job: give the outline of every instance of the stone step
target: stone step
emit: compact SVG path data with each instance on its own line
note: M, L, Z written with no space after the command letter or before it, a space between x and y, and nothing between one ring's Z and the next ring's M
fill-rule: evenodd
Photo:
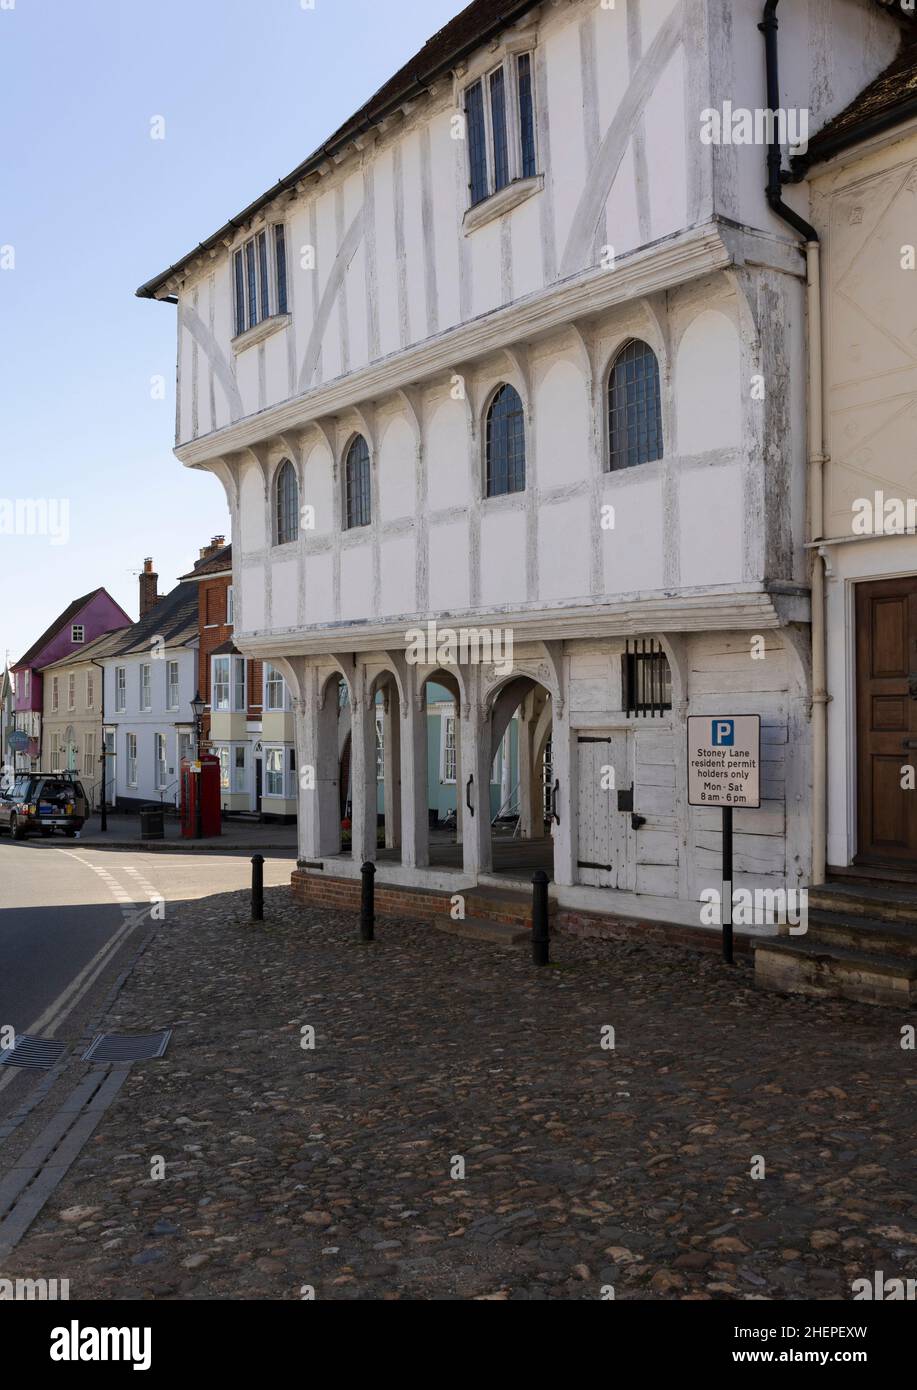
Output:
M512 890L482 886L467 890L465 895L466 916L501 923L509 923L532 928L532 894ZM557 905L549 898L549 916L553 916Z
M850 913L817 910L809 912L808 921L809 930L804 938L793 938L810 946L814 943L854 950L863 953L917 959L917 924L907 921L860 917Z
M498 922L478 917L467 917L461 921L456 921L447 915L439 915L433 919L434 928L460 938L504 946L516 946L531 942L531 929L517 923Z
M907 885L832 881L809 890L808 901L810 912L814 910L887 921L903 921L917 924L917 891Z
M865 1003L906 1007L917 1001L917 959L871 954L843 947L808 943L803 939L768 939L755 942L755 981L761 988L810 996L843 998Z

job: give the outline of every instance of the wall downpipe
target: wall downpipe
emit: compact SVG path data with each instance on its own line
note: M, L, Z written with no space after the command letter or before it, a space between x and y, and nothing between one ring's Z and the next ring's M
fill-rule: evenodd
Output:
M805 239L807 298L807 460L808 528L812 559L811 586L812 772L813 789L811 885L816 886L825 882L827 855L827 705L830 698L827 691L825 591L825 564L817 544L823 539L825 442L824 438L821 273L820 243L817 230L783 201L782 194L784 179L781 150L777 138L777 122L770 122L767 155L767 197L770 209ZM764 34L768 109L776 113L780 108L777 0L766 0L759 29Z

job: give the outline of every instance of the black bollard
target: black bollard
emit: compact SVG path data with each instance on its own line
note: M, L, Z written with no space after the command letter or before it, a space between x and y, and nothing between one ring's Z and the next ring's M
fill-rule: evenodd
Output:
M361 938L362 942L372 942L374 938L374 921L375 917L374 900L374 880L376 872L375 863L368 861L362 867L361 920L360 918Z
M533 962L536 966L543 967L549 964L548 885L549 881L547 873L539 868L533 876L533 928L532 932Z
M264 921L264 900L263 879L264 857L256 854L252 859L252 921Z

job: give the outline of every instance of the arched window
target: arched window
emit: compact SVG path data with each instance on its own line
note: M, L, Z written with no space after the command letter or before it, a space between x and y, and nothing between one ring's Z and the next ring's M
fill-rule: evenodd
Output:
M486 495L490 497L525 491L525 425L523 404L517 391L511 385L503 385L494 397L487 416L486 429Z
M366 440L361 436L357 436L353 441L347 453L345 468L345 504L346 530L370 525L372 520L371 493L371 474L369 449Z
M609 379L608 402L610 470L640 465L663 457L663 443L659 370L655 354L647 344L639 340L631 340L619 352L612 367Z
M299 533L299 491L295 468L290 460L284 460L279 470L275 485L276 507L276 545L282 545L297 541Z

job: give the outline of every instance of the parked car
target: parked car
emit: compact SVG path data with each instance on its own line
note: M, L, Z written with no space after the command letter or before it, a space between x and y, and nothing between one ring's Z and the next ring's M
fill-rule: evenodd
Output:
M13 838L20 839L35 830L48 837L58 828L71 839L81 830L89 814L89 803L82 785L75 777L60 773L50 774L31 773L18 775L11 790L4 791L0 797L0 829L7 828Z

